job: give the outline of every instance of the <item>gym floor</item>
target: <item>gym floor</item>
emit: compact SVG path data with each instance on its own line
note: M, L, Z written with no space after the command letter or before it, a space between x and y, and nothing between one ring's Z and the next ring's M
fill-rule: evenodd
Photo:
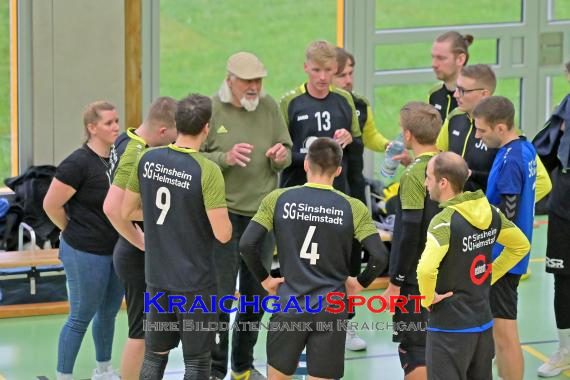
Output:
M553 310L553 280L551 275L544 273L544 262L547 226L545 217L536 217L539 225L535 230L530 267L532 272L531 276L519 285L519 332L525 360L525 379L537 379L536 368L556 350L558 343ZM60 329L66 319L65 315L13 318L0 320L0 380L49 379L55 379L55 367L57 359L57 342ZM391 340L391 333L387 331L361 331L359 335L368 342L368 350L361 352L347 352L345 360L345 379L401 379L403 374L399 364L396 346ZM93 342L88 330L75 366L74 379L89 379L95 364ZM125 311L120 311L117 320L114 346L113 365L119 368L120 356L127 332L127 320ZM179 379L183 377L184 370L181 352L179 348L171 352L165 379ZM392 317L388 313L375 314L361 308L357 310L356 321L361 323L366 322L390 322ZM262 330L256 349L256 367L265 374L266 357L265 352L266 332ZM570 369L559 376L551 379L570 379ZM364 292L364 296L371 296L382 291Z

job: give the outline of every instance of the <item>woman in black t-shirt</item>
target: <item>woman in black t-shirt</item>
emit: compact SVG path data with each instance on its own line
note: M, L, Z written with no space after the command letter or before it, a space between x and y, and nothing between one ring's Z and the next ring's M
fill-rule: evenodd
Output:
M93 379L119 379L111 367L111 358L115 319L121 304L124 290L114 271L112 259L113 248L117 240L118 235L104 214L102 208L105 197L110 186L110 172L114 164L110 159L111 148L119 132L118 114L114 106L104 101L97 101L86 106L83 116L87 142L65 159L58 167L54 178L44 200L44 208L49 217L62 231L60 247L60 256L66 272L70 305L70 315L60 333L58 348L57 379L71 379L74 365L84 335L89 324L93 319L93 335L96 352L97 367L93 372Z

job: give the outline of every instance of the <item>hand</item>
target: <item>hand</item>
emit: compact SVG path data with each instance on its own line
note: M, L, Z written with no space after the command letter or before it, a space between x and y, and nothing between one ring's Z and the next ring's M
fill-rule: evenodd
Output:
M253 149L253 145L245 143L238 143L233 146L231 150L226 153L225 158L226 163L231 166L237 165L245 167L250 160L249 156Z
M353 277L349 276L345 282L345 284L347 296L351 296L359 294L364 288L358 281L355 276Z
M409 154L408 150L404 149L401 153L392 157L393 160L400 161L401 165L405 166L406 167L411 163L413 159L412 158ZM392 142L391 142L387 145L386 150L391 146Z
M135 246L140 250L144 252L145 251L144 238L144 233L138 224L134 224L135 230L137 231L137 235L135 243L136 243Z
M451 297L454 294L451 291L444 294L440 294L436 293L435 294L432 304L436 304L440 302L444 299Z
M275 278L268 276L261 284L266 291L267 291L269 295L275 295L280 284L284 282L285 279L283 277Z
M386 301L388 306L387 310L389 310L390 309L391 299L392 296L399 296L401 287L395 285L390 282L387 288L382 295L382 296Z
M353 140L352 135L347 129L340 129L335 132L334 136L334 140L344 149L348 144L352 143Z
M277 143L266 151L265 155L273 161L273 162L278 163L282 163L287 157L288 149L280 143Z

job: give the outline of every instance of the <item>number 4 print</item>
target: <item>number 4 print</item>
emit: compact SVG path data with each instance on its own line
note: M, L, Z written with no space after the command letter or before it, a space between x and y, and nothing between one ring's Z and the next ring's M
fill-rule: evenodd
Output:
M309 226L305 239L301 248L300 257L305 259L309 259L311 265L316 265L317 260L320 258L319 254L317 253L318 249L318 243L312 242L311 241L313 237L314 233L316 229L316 226ZM310 243L311 249L310 254L308 251Z

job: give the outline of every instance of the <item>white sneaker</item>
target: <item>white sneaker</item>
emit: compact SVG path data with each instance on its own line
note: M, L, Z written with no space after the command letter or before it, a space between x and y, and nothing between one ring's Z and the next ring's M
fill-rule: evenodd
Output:
M99 372L98 368L93 370L91 380L121 380L120 376L118 375L116 371L111 368L110 368L105 372Z
M349 328L346 332L345 350L346 349L352 351L358 351L365 350L367 346L367 343L363 339L358 336L354 330Z
M540 377L553 377L559 375L563 371L570 368L570 350L567 348L559 348L549 359L549 360L538 368L537 372Z

